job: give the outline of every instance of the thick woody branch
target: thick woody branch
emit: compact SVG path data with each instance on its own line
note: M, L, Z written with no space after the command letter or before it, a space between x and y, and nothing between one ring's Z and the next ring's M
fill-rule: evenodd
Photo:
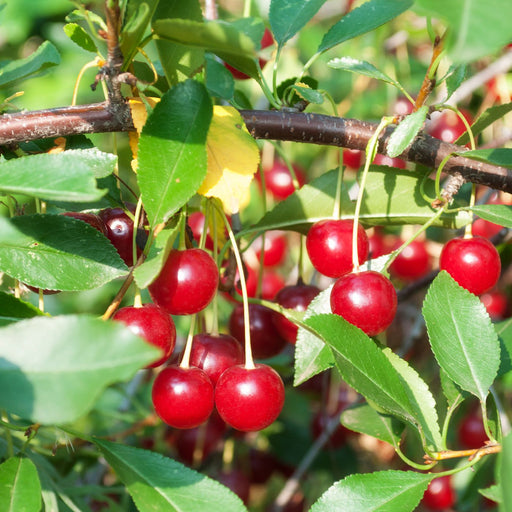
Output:
M101 103L72 107L68 107L4 115L0 116L0 146L14 144L29 140L77 134L130 131L134 130L129 106L123 103ZM281 111L241 110L241 114L250 132L255 138L296 142L343 147L353 149L364 150L377 125L369 122L317 114ZM512 171L506 168L480 162L461 156L453 156L445 166L444 171L449 174L460 174L467 181L512 193ZM465 151L463 147L445 143L422 132L400 157L406 160L434 169L451 153ZM390 127L379 137L379 153L385 153L389 137L394 128Z
M353 119L339 118L325 115L278 111L247 111L240 111L248 129L255 138L319 144L364 150L377 125L373 123ZM445 164L444 171L449 174L459 174L467 181L512 193L512 170L478 161L461 156L454 156ZM405 160L423 165L433 169L437 168L443 159L451 153L465 151L467 148L443 142L424 133L420 133L409 147L399 156ZM378 152L385 154L388 141L394 127L389 127L379 138Z

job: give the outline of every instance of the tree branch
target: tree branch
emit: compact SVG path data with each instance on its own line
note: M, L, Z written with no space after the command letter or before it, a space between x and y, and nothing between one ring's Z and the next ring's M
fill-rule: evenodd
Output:
M134 127L129 106L123 101L76 106L0 115L0 145L9 145L43 138L92 133L133 131ZM241 110L241 114L249 131L255 138L298 142L341 147L364 150L377 125L373 123L318 114L283 111ZM459 174L467 181L512 193L512 171L506 168L493 165L460 156L453 156L446 165L444 171L449 174ZM445 157L451 153L466 151L465 147L446 143L421 132L409 147L399 156L405 160L416 163L435 169ZM389 127L379 138L379 153L385 153L389 137L395 128Z

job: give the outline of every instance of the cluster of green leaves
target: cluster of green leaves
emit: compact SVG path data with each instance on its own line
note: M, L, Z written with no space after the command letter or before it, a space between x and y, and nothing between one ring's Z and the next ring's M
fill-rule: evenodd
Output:
M426 381L407 362L337 316L329 314L328 289L321 294L308 311L296 345L295 384L334 366L343 378L368 401L344 412L342 422L352 430L373 436L399 449L402 432L417 436L427 456L444 449L452 412L470 394L480 400L490 432L504 447L493 495L510 508L509 488L503 484L512 459L510 436L502 440L496 405L488 396L495 379L511 370L512 331L508 324L493 326L478 299L456 285L447 274L441 273L430 287L423 309L432 350L440 369L446 404L436 401ZM151 229L170 221L196 193L207 172L206 140L213 112L213 97L240 105L243 101L231 74L217 61L218 57L258 81L270 102L279 106L285 97L266 85L257 58L265 23L259 18L203 22L199 1L126 1L120 43L124 58L123 70L131 68L140 46L152 29L161 71L167 80L161 100L150 114L139 140L137 183ZM68 144L66 151L4 158L0 162L0 190L11 208L12 218L0 218L0 271L14 279L42 289L80 291L98 288L128 274L128 269L105 236L81 221L53 214L68 206L77 210L121 203L113 174L116 158L81 141ZM154 357L154 350L125 328L87 315L46 316L31 304L0 291L0 406L6 418L64 428L84 418L110 384L131 379L137 370ZM153 452L79 435L90 440L115 471L140 510L245 510L242 502L221 485L172 460ZM0 509L9 510L58 510L63 501L70 510L79 510L80 497L73 495L47 460L16 437L0 445L7 459L0 467ZM418 0L414 8L445 21L448 28L447 55L459 66L493 52L512 39L509 21L512 7L496 2L495 8L461 0L444 3ZM400 471L387 471L351 476L334 484L313 506L311 511L350 510L414 510L434 474ZM367 225L424 224L436 214L422 193L433 196L434 183L419 172L390 172L374 166L368 177L360 220ZM326 172L268 212L239 236L272 229L292 230L304 233L314 221L332 216L338 171ZM349 13L327 30L303 72L320 56L341 44L380 27L413 7L412 0L369 0ZM289 1L272 0L267 18L277 44L277 65L284 49L322 7L324 0ZM56 48L48 41L29 57L7 63L0 68L0 87L7 88L60 62ZM65 34L82 49L103 56L106 50L97 29L106 29L102 18L90 11L76 10L68 18ZM501 205L454 209L436 218L435 226L458 229L471 221L470 210L486 219L512 228L510 208ZM158 273L177 233L171 223L157 235L146 262L135 271L136 283L144 289ZM427 111L425 107L399 125L388 152L399 156L422 127ZM330 68L363 74L405 90L398 82L368 63L350 57L330 61ZM53 213L17 215L12 195L45 202ZM509 150L464 153L477 159L512 167ZM473 126L475 135L511 109L507 106L487 110ZM350 218L354 211L346 190L342 192L342 216ZM294 90L311 102L321 103L321 98L302 85ZM462 74L453 72L448 92L456 89ZM205 71L199 80L190 80L202 65Z

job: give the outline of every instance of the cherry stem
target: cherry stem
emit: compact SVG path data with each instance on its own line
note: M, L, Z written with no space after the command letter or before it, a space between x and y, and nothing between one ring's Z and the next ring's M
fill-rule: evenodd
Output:
M214 260L218 262L218 244L217 221L216 212L211 208L209 200L206 204L205 223L203 227L203 231L200 242L205 245L206 241L208 223L207 225L207 218L211 215L212 223L212 232L211 234L213 242L213 254ZM217 336L219 332L218 323L218 295L215 294L211 304L212 314L212 318L211 335ZM204 242L203 239L203 234L204 236Z
M254 369L255 366L252 354L250 330L249 305L246 282L243 265L236 239L232 229L222 208L215 204L215 206L222 217L229 236L230 241L232 246L232 250L236 260L242 294L242 299L244 319L245 352L245 369Z
M374 159L378 148L378 138L388 125L392 124L393 118L389 117L383 117L375 132L370 139L366 148L366 159L359 187L358 195L354 213L352 240L352 250L353 272L359 272L358 243L358 230L359 218L366 181L370 166Z
M391 264L400 253L418 237L443 214L447 208L446 204L436 212L427 222L422 225L420 229L416 232L398 248L392 252L389 258L386 262L382 270L385 271L388 269Z
M180 365L181 368L188 369L190 365L190 358L194 335L195 331L195 327L197 315L195 314L191 316L191 322L189 331L186 342L185 347Z
M279 155L287 167L290 173L292 179L292 183L295 190L298 190L300 187L300 182L299 184L294 168L293 170L293 165L290 163L283 150L278 144L274 143L273 144L274 146Z

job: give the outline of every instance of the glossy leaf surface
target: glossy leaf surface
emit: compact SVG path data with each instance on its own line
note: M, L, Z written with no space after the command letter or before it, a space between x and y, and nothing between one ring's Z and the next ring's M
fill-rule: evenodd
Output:
M203 512L207 510L211 512L245 512L246 509L240 499L228 489L217 482L171 459L165 457L157 453L107 441L97 439L95 443L100 449L108 462L126 486L140 512Z
M115 249L105 236L85 222L61 215L41 215L35 214L15 217L8 219L0 217L0 270L25 283L43 289L74 291L93 289L127 273L127 268Z
M189 80L176 86L166 93L148 118L140 136L138 155L138 181L147 215L152 226L166 221L195 193L206 175L206 139L212 115L211 101L204 86L191 80Z
M332 512L343 503L343 509L352 512L406 512L413 511L417 506L432 477L431 475L417 473L410 471L396 471L383 471L372 473L351 475L331 486L311 508L311 512Z
M442 271L436 278L429 289L423 305L423 312L432 349L438 362L452 380L465 390L475 395L481 400L485 399L496 376L500 363L500 349L497 335L483 304L478 298L458 285L447 272Z
M36 468L32 461L27 458L19 456L15 456L8 459L0 465L0 509L4 512L39 512L41 507L41 486Z

